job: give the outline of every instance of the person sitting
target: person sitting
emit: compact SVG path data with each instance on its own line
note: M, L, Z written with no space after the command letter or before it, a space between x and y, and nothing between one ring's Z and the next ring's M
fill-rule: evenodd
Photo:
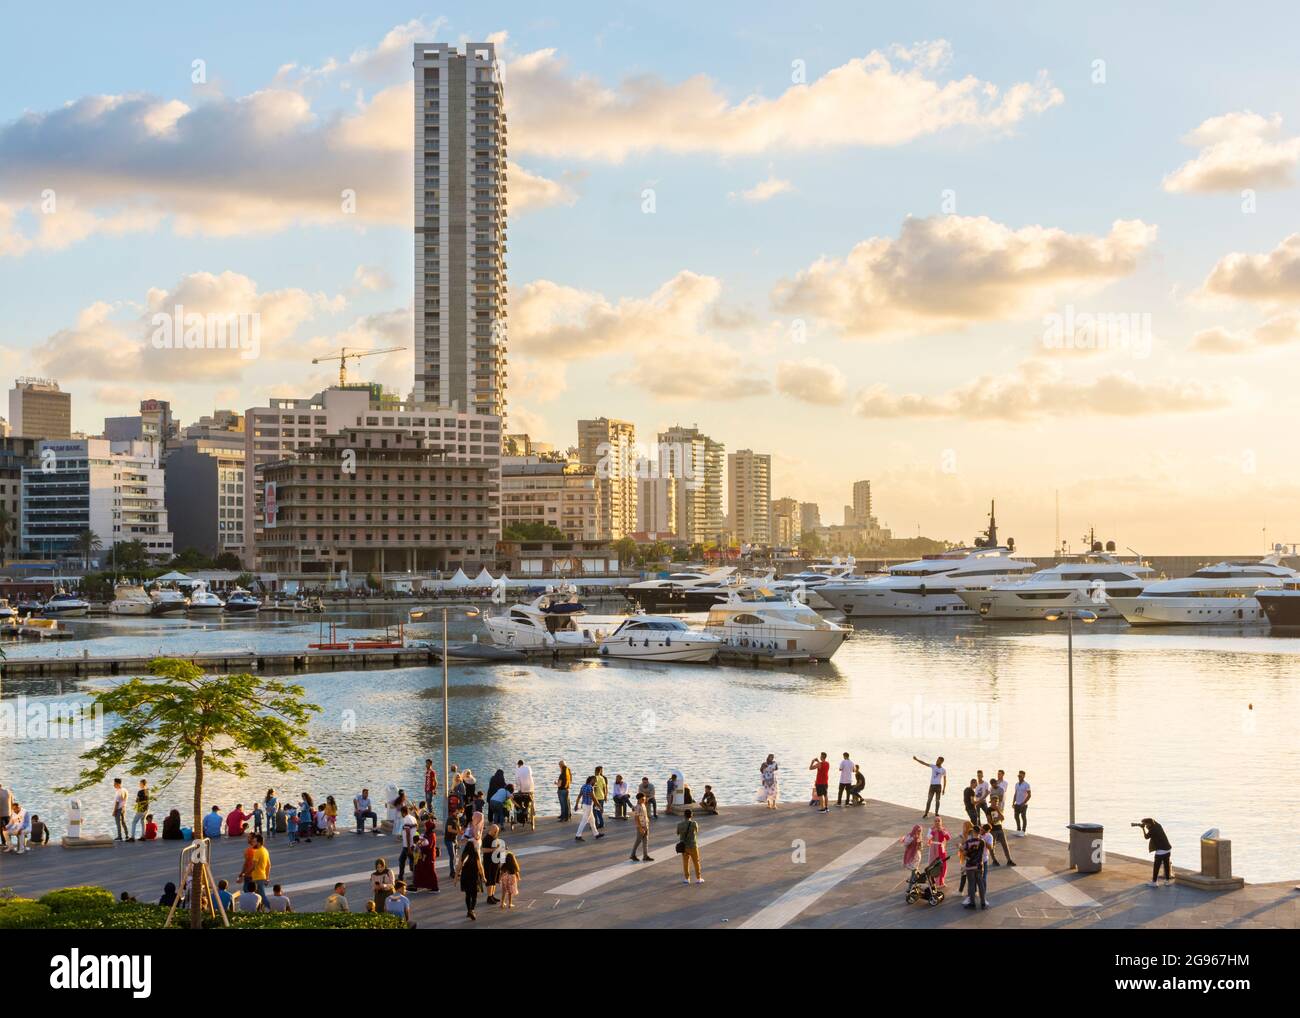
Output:
M221 837L223 824L223 819L217 805L213 805L209 814L205 815L202 822L202 833L204 837L213 839Z
M859 766L854 764L854 784L851 794L851 802L855 805L862 805L866 803L862 793L865 788L866 779Z
M127 891L124 891L120 893L119 904L136 904L138 900Z
M161 895L159 901L160 906L169 907L176 903L177 897L177 889L175 883L171 882L167 882Z
M233 896L228 889L228 881L222 878L218 883L218 895L222 908L228 913L232 910L234 902Z
M335 883L333 893L326 899L324 912L350 912L350 908L346 896L346 887L344 883Z
M706 784L705 789L699 803L699 811L705 814L714 816L718 815L718 808L716 796L713 791L711 785Z
M4 851L15 854L21 854L25 851L30 831L30 821L17 801L13 801L11 805L8 824L4 829L9 839Z
M50 837L48 826L40 820L39 815L33 814L31 818L31 825L29 843L29 847L39 847L48 844Z
M183 840L181 815L178 809L173 809L164 820L162 830L162 840Z
M272 895L268 896L265 903L267 909L272 912L292 912L291 903L289 898L283 894L282 885L274 884Z
M244 913L255 913L263 910L263 906L262 897L256 891L246 890L240 893L236 906L237 910Z
M237 804L233 810L225 817L226 835L235 839L244 835L247 824L248 814L243 813L242 804Z
M158 826L154 820L153 814L151 813L146 815L144 839L142 840L148 841L157 840L158 836Z

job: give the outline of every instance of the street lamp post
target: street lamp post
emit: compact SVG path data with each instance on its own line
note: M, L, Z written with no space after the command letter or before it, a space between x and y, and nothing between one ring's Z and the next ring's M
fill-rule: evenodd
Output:
M476 617L481 613L477 607L462 605L447 605L441 607L442 617L442 647L441 651L442 669L443 746L443 781L444 799L447 804L447 815L450 816L449 797L451 789L449 778L449 678L448 649L448 621L449 613L453 608L463 611L467 617ZM413 620L424 618L425 611L411 611L409 617Z
M1074 728L1073 651L1073 623L1076 618L1087 625L1096 621L1098 617L1096 613L1086 609L1070 609L1045 615L1046 620L1054 622L1063 617L1067 620L1067 686L1068 708L1068 761L1069 783L1069 822L1072 826L1076 821L1076 792L1075 769Z

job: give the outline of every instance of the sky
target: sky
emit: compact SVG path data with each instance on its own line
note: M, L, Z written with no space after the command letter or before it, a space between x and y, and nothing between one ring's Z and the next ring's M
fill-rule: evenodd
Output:
M563 448L576 442L576 419L604 415L633 421L643 442L674 423L695 424L728 447L773 454L773 496L820 502L824 522L838 522L855 480L871 479L876 516L898 535L970 540L997 499L1000 532L1031 553L1049 554L1058 533L1076 549L1086 531L1146 554L1263 553L1272 543L1300 541L1292 435L1300 338L1300 100L1291 48L1299 18L1287 4L1235 4L1230 18L1208 5L880 4L573 4L548 14L531 4L325 4L259 4L6 7L0 39L0 377L53 376L74 395L74 427L96 434L105 415L131 414L142 397L170 399L182 419L320 391L337 367L310 361L340 347L408 349L362 361L358 374L408 393L412 384L411 44L493 40L503 57L509 130L509 427ZM257 351L158 350L150 341L152 314L173 307L260 315Z

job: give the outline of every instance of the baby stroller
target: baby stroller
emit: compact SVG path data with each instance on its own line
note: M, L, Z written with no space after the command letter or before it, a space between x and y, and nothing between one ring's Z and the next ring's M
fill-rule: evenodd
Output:
M524 792L515 792L512 797L507 808L507 816L509 827L512 832L516 825L528 826L533 830L537 829L532 794Z
M941 858L937 858L923 868L914 868L909 878L905 894L906 904L913 904L918 900L925 900L932 906L938 906L945 898L945 891L936 885L945 861Z

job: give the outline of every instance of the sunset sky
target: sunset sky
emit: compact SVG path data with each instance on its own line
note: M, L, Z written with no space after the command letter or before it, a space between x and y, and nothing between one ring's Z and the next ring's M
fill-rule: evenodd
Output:
M773 496L820 502L824 521L837 523L854 479L871 478L877 516L899 535L970 539L996 497L1001 531L1029 552L1050 553L1058 489L1062 535L1076 546L1086 529L1147 554L1263 552L1266 541L1300 541L1300 491L1294 445L1300 336L1300 111L1293 7L1246 3L1199 16L1189 5L1062 9L1041 3L867 5L762 3L575 5L543 17L533 4L363 5L330 3L116 9L88 7L56 16L36 4L6 11L0 52L0 377L51 375L74 394L74 427L93 433L145 397L171 398L182 419L320 390L337 372L309 361L342 345L409 348L368 362L360 373L408 394L412 385L411 43L495 40L504 56L510 156L510 427L564 447L576 442L576 418L605 415L634 420L643 439L674 423L695 424L728 446L774 454ZM152 311L175 306L261 313L261 357L154 350L147 341ZM1091 349L1071 349L1092 315L1133 328Z

